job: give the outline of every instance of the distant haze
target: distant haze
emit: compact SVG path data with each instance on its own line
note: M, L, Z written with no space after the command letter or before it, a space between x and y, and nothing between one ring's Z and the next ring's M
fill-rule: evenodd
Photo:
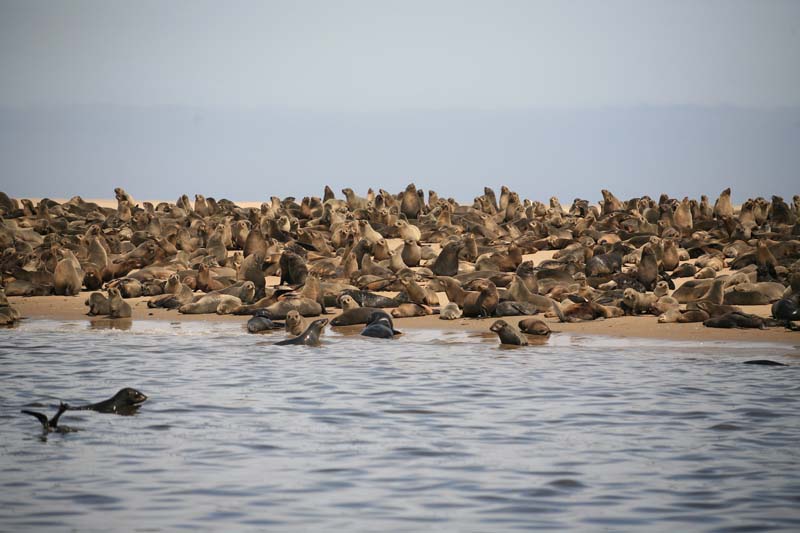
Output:
M756 1L673 2L465 1L413 2L212 2L0 1L0 6L0 189L16 197L109 197L119 185L139 199L171 199L183 193L246 200L321 194L325 184L365 191L369 187L398 191L409 182L467 202L484 188L506 184L530 199L598 199L602 187L624 197L666 192L674 196L714 195L731 185L735 202L754 195L800 194L800 2Z

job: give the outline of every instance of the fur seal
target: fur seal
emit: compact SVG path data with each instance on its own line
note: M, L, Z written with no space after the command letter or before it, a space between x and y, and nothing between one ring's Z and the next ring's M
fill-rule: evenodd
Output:
M431 271L437 276L454 276L458 274L459 263L458 256L463 244L459 241L447 243L439 254L431 267Z
M110 301L106 296L99 292L93 292L85 302L85 305L89 307L88 316L105 316L111 314Z
M766 320L756 315L738 312L727 313L719 317L711 318L703 322L704 326L716 328L751 328L766 329L767 325Z
M44 414L28 410L21 410L22 413L33 416L39 420L42 425L44 433L56 432L59 433L67 433L73 431L71 428L64 426L58 426L59 420L63 413L70 409L69 405L61 402L58 409L57 413L50 419Z
M331 326L347 326L361 324L367 324L375 312L382 310L374 307L360 307L344 311L336 317L331 320Z
M306 329L307 325L304 319L297 310L294 309L287 312L285 319L285 329L288 334L295 336L299 336Z
M708 312L698 309L690 309L683 312L676 308L670 309L658 317L658 323L688 323L703 322L710 318Z
M504 301L497 304L494 311L493 315L497 317L512 316L521 316L534 315L540 312L539 307L531 303L514 301Z
M149 398L139 391L130 387L126 387L118 391L115 395L108 399L100 402L76 407L71 407L72 410L90 410L102 413L110 413L124 415L130 415L135 413L141 405Z
M383 311L378 311L373 313L366 327L359 333L363 336L378 338L392 338L396 335L402 334L401 332L394 329L393 323L390 317Z
M551 334L551 331L548 325L542 320L534 318L529 318L518 321L518 327L521 332L532 335L547 336Z
M770 360L762 359L752 360L745 361L741 364L757 365L764 366L788 366L786 364Z
M109 288L108 290L109 314L108 312L109 317L114 319L121 318L130 318L132 315L132 310L130 305L124 301L119 290L115 288Z
M421 316L425 316L433 314L433 310L428 306L423 304L409 303L403 303L391 311L391 316L395 318L404 318Z
M236 309L242 306L242 301L238 298L234 296L222 294L209 294L201 297L195 302L183 305L177 310L183 314L208 314L212 313L223 314L230 314Z
M55 295L77 296L80 292L83 282L83 273L78 271L75 265L75 261L70 258L65 258L57 263L54 274L55 286Z
M521 333L517 327L510 324L503 320L497 320L490 326L490 330L497 333L502 345L507 345L527 346L529 344L527 338Z
M800 320L800 307L798 304L797 298L787 297L776 301L772 304L771 311L772 316L777 320L792 321L796 321Z
M320 345L319 337L322 331L327 324L329 319L315 319L306 329L302 334L296 337L277 342L275 345L295 345L318 346Z
M274 322L271 319L268 312L263 309L259 309L247 322L247 329L249 333L259 333L276 329L281 329L285 327L285 324Z
M269 315L273 320L283 320L291 310L296 310L302 317L308 317L319 316L323 310L318 302L302 297L295 297L293 298L286 298L272 304L265 308Z
M6 326L13 324L20 319L20 314L18 310L11 306L7 299L6 295L2 287L0 290L0 325Z
M457 304L453 302L449 302L440 310L439 319L442 320L454 320L460 318L462 314L461 310Z
M342 310L345 311L362 307L349 295L345 294L339 297L339 304Z

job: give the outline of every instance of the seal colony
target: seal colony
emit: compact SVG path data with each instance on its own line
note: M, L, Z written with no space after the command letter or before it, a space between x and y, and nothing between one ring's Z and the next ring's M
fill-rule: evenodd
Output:
M396 334L390 319L436 315L445 320L512 317L490 330L520 346L551 328L540 320L528 328L530 316L538 314L552 322L572 323L650 314L653 324L702 322L707 328L797 328L800 312L800 195L788 203L779 197L749 199L735 210L727 188L716 200L644 196L621 201L605 188L599 203L577 198L565 209L555 197L545 203L527 199L503 186L498 196L489 188L467 205L409 186L395 195L382 189L361 196L346 188L339 199L328 186L321 197L273 198L255 208L197 195L193 204L185 194L174 203L137 202L121 188L115 189L116 210L75 197L64 203L11 198L0 192L0 286L0 319L9 325L21 318L5 297L77 296L83 291L89 314L118 318L135 317L136 309L125 300L147 298L147 308L173 309L182 314L229 314L250 316L249 332L277 332L283 319L296 344L316 344L325 324L303 321L339 307L331 327L362 325L367 337L390 338ZM747 312L753 305L772 305L768 317ZM535 263L525 257L547 249L553 258ZM373 313L386 309L388 322Z

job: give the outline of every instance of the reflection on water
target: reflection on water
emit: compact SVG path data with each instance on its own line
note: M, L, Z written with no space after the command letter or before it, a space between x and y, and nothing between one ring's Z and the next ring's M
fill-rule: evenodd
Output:
M408 530L496 531L512 529L641 530L797 530L800 525L800 447L800 362L779 345L671 342L554 335L545 344L512 350L500 350L495 337L454 331L410 331L392 342L326 332L322 348L270 346L284 334L247 335L242 324L138 322L108 329L95 322L26 321L17 329L0 331L0 530L76 529L323 530ZM135 416L123 417L92 412L66 412L61 422L81 431L40 440L40 424L18 410L38 403L51 415L60 399L77 405L106 399L123 386L136 387L151 398ZM752 358L770 358L793 366L763 367L740 364Z

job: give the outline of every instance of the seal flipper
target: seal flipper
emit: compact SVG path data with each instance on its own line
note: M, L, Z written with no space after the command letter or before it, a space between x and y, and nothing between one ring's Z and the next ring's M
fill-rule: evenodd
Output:
M35 417L40 421L42 425L44 430L48 430L49 426L49 421L46 415L37 412L26 410L21 410L21 412Z
M557 301L553 299L552 302L552 306L555 312L558 317L560 322L568 322L568 321L563 312L560 305Z
M60 403L58 411L54 417L50 420L49 425L53 429L57 428L58 422L62 414L70 408L68 404L61 402Z

